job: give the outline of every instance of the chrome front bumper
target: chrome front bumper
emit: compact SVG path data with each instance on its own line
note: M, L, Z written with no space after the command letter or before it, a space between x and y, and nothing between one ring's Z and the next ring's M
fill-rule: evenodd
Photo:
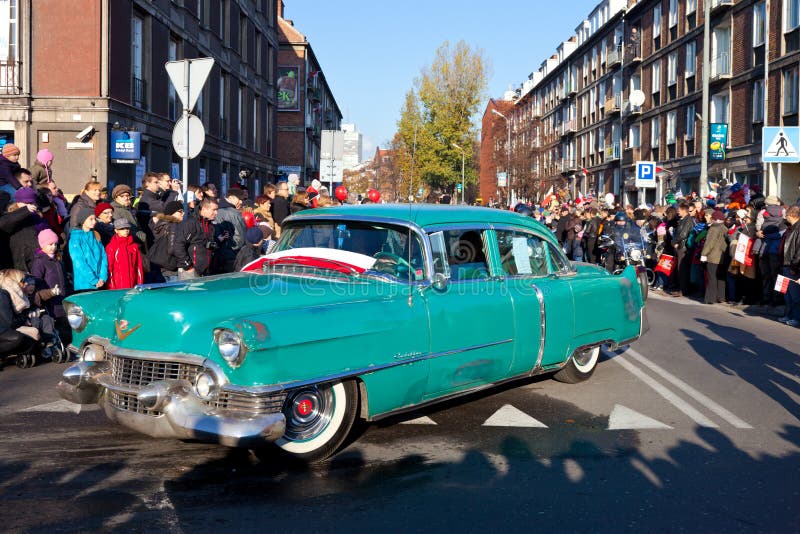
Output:
M284 435L286 419L279 409L274 413L254 415L235 410L220 409L218 402L203 401L195 392L191 383L184 379L168 379L151 382L141 387L133 387L117 383L113 380L110 361L90 362L80 361L65 370L57 387L58 392L64 399L79 404L99 404L110 419L128 428L156 438L192 439L234 447L254 447L275 441Z

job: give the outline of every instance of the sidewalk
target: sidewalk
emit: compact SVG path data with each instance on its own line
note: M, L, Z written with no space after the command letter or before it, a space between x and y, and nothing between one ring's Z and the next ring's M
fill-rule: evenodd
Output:
M735 310L747 315L756 315L772 319L776 319L784 316L785 312L785 306L779 306L775 307L756 305L746 305L740 304L732 305L727 303L705 304L701 296L691 297L674 297L662 292L649 291L648 298L670 301L686 305L707 306L711 306L728 310Z

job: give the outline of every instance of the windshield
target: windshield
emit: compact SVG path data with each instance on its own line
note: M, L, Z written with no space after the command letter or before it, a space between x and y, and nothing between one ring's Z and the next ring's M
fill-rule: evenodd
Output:
M315 254L314 249L323 249L350 253L335 256L341 261L361 268L366 274L375 273L386 275L401 281L424 279L424 263L421 244L418 235L405 227L379 223L356 221L314 221L287 222L273 252L278 253L301 248L304 256L315 256L330 257L330 253L321 250ZM408 246L409 234L411 235L411 244L410 251Z
M636 246L642 246L643 240L641 232L641 228L637 226L634 222L628 221L623 225L614 224L614 241L619 244L624 244L627 246L635 245Z

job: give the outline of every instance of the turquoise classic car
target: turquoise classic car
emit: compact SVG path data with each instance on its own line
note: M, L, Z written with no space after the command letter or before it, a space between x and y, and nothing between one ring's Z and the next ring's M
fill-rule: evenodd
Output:
M150 436L200 440L240 447L257 447L270 443L308 462L325 458L340 448L357 418L372 421L512 380L550 372L556 379L573 383L588 379L597 365L601 346L616 347L637 340L647 328L644 297L633 266L615 276L596 266L568 261L548 228L519 214L489 209L424 205L363 205L308 210L287 219L275 249L237 273L184 282L142 286L129 290L82 293L65 300L78 361L64 372L57 389L64 398L77 403L99 403L111 420Z

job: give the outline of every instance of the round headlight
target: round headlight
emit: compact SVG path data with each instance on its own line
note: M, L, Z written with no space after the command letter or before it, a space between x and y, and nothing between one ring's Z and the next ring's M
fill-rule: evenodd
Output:
M83 349L82 356L82 360L88 362L97 362L105 360L105 354L103 349L101 346L94 344L89 344Z
M215 339L221 356L233 367L239 366L244 358L245 354L245 347L238 333L228 329L217 329L215 332Z
M81 331L86 323L86 317L81 307L71 303L66 303L67 319L70 327L77 331Z
M639 249L632 249L630 253L631 257L632 260L637 262L641 260L642 256L642 251Z
M217 389L215 378L211 373L206 372L202 372L197 375L194 386L197 396L203 400L209 400L215 396Z

